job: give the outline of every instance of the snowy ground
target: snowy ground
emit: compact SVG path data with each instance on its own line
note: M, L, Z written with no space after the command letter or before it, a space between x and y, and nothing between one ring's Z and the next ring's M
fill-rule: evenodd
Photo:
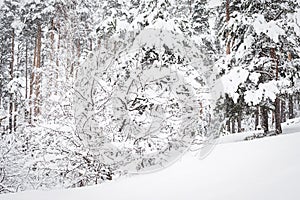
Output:
M248 199L293 200L300 199L299 184L300 186L300 153L299 149L300 145L300 120L296 119L283 125L285 133L295 133L247 141L239 141L243 137L239 134L235 140L233 136L225 136L232 138L227 140L223 137L224 142L216 146L210 155L203 160L199 160L191 155L186 155L179 161L170 167L161 171L155 173L135 176L112 182L96 186L81 188L64 190L44 191L29 191L13 194L0 195L0 200L64 200L68 199L77 200L87 199L91 200L95 199L114 200L118 199L133 200L181 200L218 199L243 200ZM227 143L231 140L236 142L232 143Z

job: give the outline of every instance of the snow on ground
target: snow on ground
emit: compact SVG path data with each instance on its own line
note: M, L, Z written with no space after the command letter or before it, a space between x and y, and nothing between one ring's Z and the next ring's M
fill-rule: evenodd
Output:
M179 161L170 167L161 171L150 174L146 174L124 178L120 180L96 186L65 190L43 191L29 191L12 194L8 194L0 195L0 200L78 200L87 199L91 200L95 199L114 200L120 199L125 200L182 200L186 199L190 200L209 199L251 200L255 199L270 200L300 199L299 184L300 186L300 137L299 126L293 125L298 128L298 134L287 134L248 141L221 144L217 145L210 155L203 160L200 160L191 155L186 155ZM299 124L299 119L291 124ZM283 130L288 130L285 124ZM296 130L291 128L289 130Z
M283 133L295 133L300 131L300 118L297 118L293 119L286 120L288 121L282 124Z
M243 141L248 137L256 135L259 135L263 133L263 130L256 130L254 131L250 131L232 134L230 134L220 137L219 141L218 142L219 144L236 142ZM287 134L296 133L300 131L300 118L296 118L294 119L289 119L284 123L282 125L283 134ZM270 131L276 131L274 130L270 129L272 130Z
M220 144L227 143L231 143L236 142L243 141L248 137L261 134L264 132L261 130L257 130L259 131L250 131L238 133L232 134L227 135L223 136L220 137L218 143Z

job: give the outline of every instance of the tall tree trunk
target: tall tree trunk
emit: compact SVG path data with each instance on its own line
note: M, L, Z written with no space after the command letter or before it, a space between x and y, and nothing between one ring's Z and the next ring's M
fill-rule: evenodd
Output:
M231 125L229 117L228 120L226 122L227 131L230 133L231 131L231 126L229 125Z
M225 96L224 104L225 102L225 116L227 119L226 124L227 130L230 134L231 130L230 115L230 109L231 111L230 104L230 99L227 93Z
M259 113L260 115L259 110L259 106L257 106L255 112L255 130L259 129L258 128L259 122Z
M288 112L289 114L288 115L289 119L293 119L295 117L294 114L294 104L293 100L294 102L293 95L294 94L289 94L289 98L288 107L289 111Z
M14 109L14 131L16 131L17 127L17 114L16 114L18 110L18 106L16 97L15 96Z
M282 133L281 122L280 105L280 100L277 94L275 101L275 132L276 134L280 134ZM275 53L275 49L273 48L271 48L270 51L270 55L273 60L274 60L276 67L276 71L275 76L276 74L276 79L274 80L278 80L279 76L278 61L278 59Z
M276 96L275 103L275 132L276 134L280 134L282 133L281 122L280 107L280 99L277 97Z
M226 22L228 23L230 19L230 0L226 0Z
M13 80L14 68L14 41L15 37L14 28L12 31L11 48L11 54L10 71L10 78L11 82ZM14 129L13 126L13 107L14 103L13 94L11 93L9 93L10 98L9 105L9 129L10 133L12 133Z
M89 39L90 43L90 49L88 50L92 51L93 49L93 42L91 38Z
M230 50L231 47L230 47L230 42L228 38L227 46L226 46L226 55L229 55L231 53L231 50ZM229 38L229 37L228 37Z
M286 103L285 99L286 95L283 95L281 102L281 123L286 122Z
M294 114L294 104L293 93L289 94L288 95L288 117L289 119L293 119L295 117ZM288 54L288 61L292 61L292 55L289 51ZM294 87L294 78L292 75L291 80L291 87Z
M36 68L35 70L36 63L37 47L37 38L36 38L34 51L33 58L33 65L30 77L30 81L29 98L29 124L32 124L33 106L33 94L35 79L35 72Z
M38 25L37 42L37 48L36 63L36 67L35 65L37 72L36 71L35 88L35 102L34 100L35 106L34 110L35 112L35 116L38 116L40 113L40 105L41 101L40 96L40 90L41 76L39 71L41 63L41 25Z
M25 57L25 98L27 104L28 101L28 44L26 41ZM27 110L28 108L26 104L24 112L25 120L29 119L28 118L28 110Z
M60 22L57 22L58 37L57 48L57 52L60 53L59 51L60 49L60 38L61 40L60 31ZM57 69L58 71L59 61L59 56L56 57L56 63ZM56 77L57 79L58 77L58 72L57 70Z
M54 28L55 30L54 23L54 18L52 18L51 21L51 29L50 36L51 44L51 48L50 59L52 63L54 59Z
M238 132L242 132L242 111L239 111L238 114L237 122L238 126Z
M266 107L262 106L261 109L261 122L262 128L264 131L264 133L268 133L269 131L268 116L268 111Z
M54 24L54 18L52 18L51 21L51 30L50 35L51 49L50 58L51 68L51 72L49 76L49 85L50 91L48 91L48 96L51 96L54 85L55 78L54 77L55 68L54 57L55 53L54 52L54 33L55 29Z
M236 122L235 118L232 118L231 124L232 126L231 131L232 129L232 133L235 133L235 120Z
M229 4L230 4L229 0L226 0L226 23L228 23L230 19L230 8ZM230 47L231 49L230 40L230 34L228 30L227 35L227 40L226 51L226 55L229 55L231 52Z
M59 56L56 56L56 63L55 78L55 94L56 96L58 89L57 91L58 86L58 82L57 81L59 77ZM57 29L58 35L57 48L57 52L59 55L60 51L59 53L60 49L61 36L60 29L60 23L61 22L57 21Z

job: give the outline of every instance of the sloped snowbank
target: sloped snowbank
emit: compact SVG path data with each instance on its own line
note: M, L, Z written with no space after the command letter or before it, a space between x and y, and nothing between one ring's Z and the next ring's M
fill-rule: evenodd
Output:
M77 200L87 199L91 200L96 199L114 200L118 199L133 200L180 200L187 199L191 200L208 199L244 199L264 199L280 200L287 199L300 199L300 194L298 191L300 183L300 133L298 134L289 134L249 141L226 144L219 144L205 160L199 160L190 155L186 155L178 162L172 166L156 173L136 176L113 182L96 186L75 189L48 191L30 191L13 194L0 195L0 200L64 200L68 199Z

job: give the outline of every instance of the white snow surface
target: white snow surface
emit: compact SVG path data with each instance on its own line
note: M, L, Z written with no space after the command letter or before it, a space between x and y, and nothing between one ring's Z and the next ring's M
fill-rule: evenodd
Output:
M221 78L222 84L223 84L224 92L228 94L232 97L234 102L236 103L238 99L239 95L236 91L237 91L238 87L241 83L245 82L247 78L249 75L249 71L245 69L241 69L236 67L237 68L234 68L227 74Z
M300 153L299 148L300 144L299 119L287 122L284 126L284 130L291 124L298 128L298 133L294 134L284 134L279 136L241 142L221 144L217 145L210 155L203 160L200 160L189 154L170 167L159 172L129 177L100 185L74 189L45 191L29 191L12 194L8 194L0 195L0 200L65 200L69 199L76 200L88 199L91 200L96 199L115 200L119 199L130 200L181 200L185 199L194 200L204 199L221 200L227 199L234 200L248 200L269 200L300 199L299 187L300 181Z
M257 90L253 91L254 90L246 91L245 94L245 102L249 104L250 104L252 101L253 105L258 105L262 100L262 98L269 98L273 101L275 101L276 97L276 94L279 93L279 90L277 86L280 83L277 81L273 80L266 83L263 83L259 84L259 88Z
M220 6L221 6L223 1L221 0L211 0L207 2L209 3L208 4L207 7L210 8L214 8Z
M272 21L268 22L266 21L263 15L256 15L256 19L254 20L253 25L255 32L259 35L260 33L264 33L268 35L274 42L278 43L279 41L279 36L285 34L285 31L281 28L280 28L276 22L277 21Z

